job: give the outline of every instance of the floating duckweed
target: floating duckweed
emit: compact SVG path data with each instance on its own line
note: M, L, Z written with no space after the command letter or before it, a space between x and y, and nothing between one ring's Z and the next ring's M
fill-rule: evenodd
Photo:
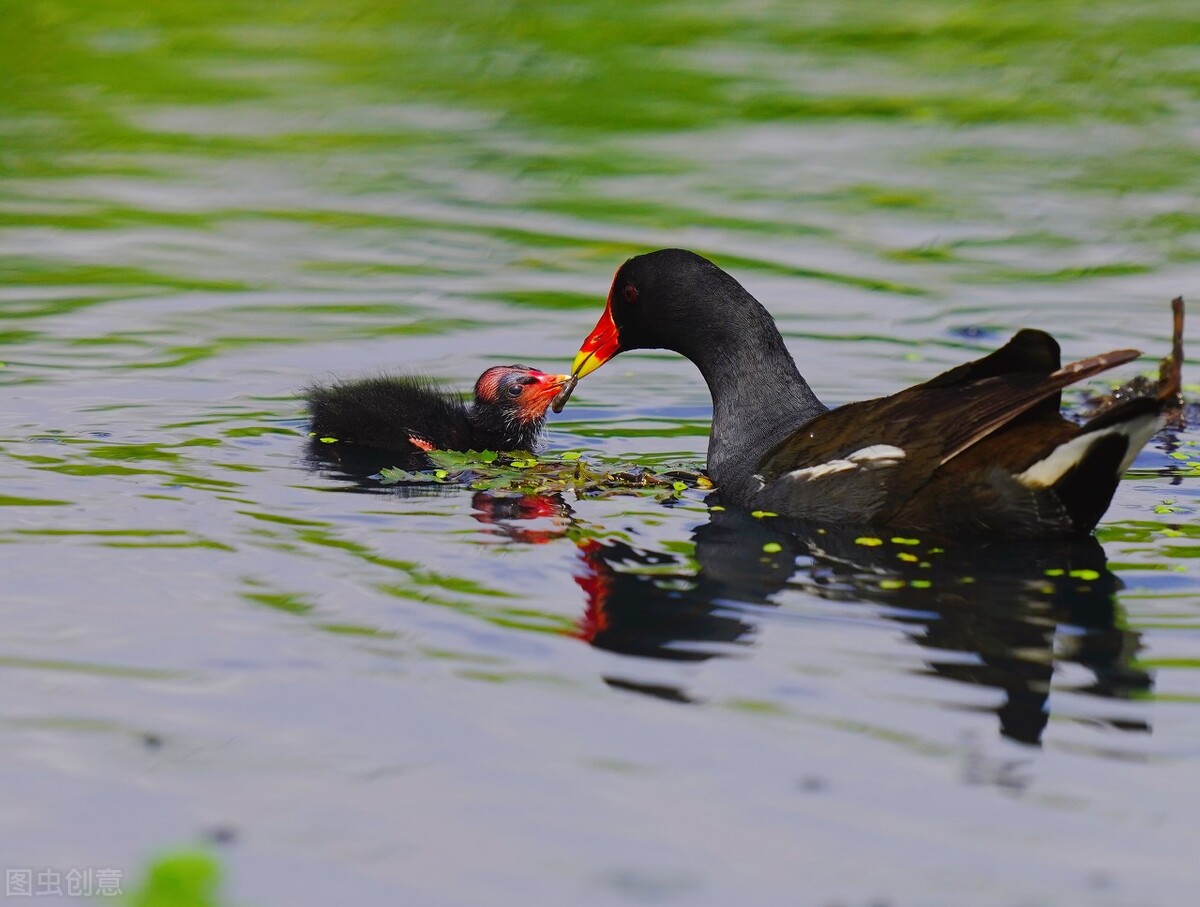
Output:
M1165 502L1164 504L1156 505L1153 509L1156 514L1169 514L1179 512L1179 508L1174 507L1169 505L1171 502Z
M898 559L907 562L916 562L918 559L918 557L908 552L899 552L897 555Z
M328 444L337 443L337 439L334 437L321 437L319 439L320 443Z
M1061 568L1049 568L1044 571L1044 575L1049 577L1053 577L1064 576L1065 570Z
M699 476L696 481L697 487L704 488L710 488L714 487L714 483L710 479L705 476Z
M1174 538L1183 536L1185 534L1180 530L1169 528L1164 528L1162 531L1162 535L1169 538Z
M900 545L917 545L921 542L919 539L899 537L892 537L890 542Z
M1181 451L1177 451L1170 454L1169 453L1169 457L1179 460L1186 460L1190 459L1189 454Z
M751 512L751 515L756 518L773 517L779 516L774 512L762 510L756 510Z
M692 487L694 473L685 468L671 466L662 473L653 468L626 464L608 466L602 461L584 466L583 461L561 461L558 454L543 460L524 452L468 451L428 451L430 471L411 472L389 468L381 469L381 481L385 484L436 482L462 483L478 490L517 491L524 493L554 493L570 489L583 497L607 497L617 494L653 494L661 501L667 501L680 490L675 481L683 481L683 488Z
M962 584L972 584L975 582L975 578L971 576L965 576L959 578L958 582Z
M1090 569L1078 569L1070 571L1070 577L1087 581L1093 581L1100 578L1100 572Z
M921 561L918 565L918 567L926 569L931 568L931 563L927 561Z
M722 512L726 510L725 506L718 505L714 505L710 507L710 511L717 512Z
M944 549L940 547L936 547L929 549L927 553L931 555L937 554L944 553Z
M921 589L931 588L932 584L931 580L914 579L909 582L909 584L912 588Z
M767 553L777 553L782 551L782 544L775 542L768 542L762 546L762 550Z
M678 480L673 483L673 487L675 491L680 492L685 491L688 487L686 483Z
M905 584L904 580L892 579L888 579L879 581L879 588L887 590L893 590L903 588Z
M562 453L560 459L567 461L576 460L580 459L581 453L577 451L569 451Z
M316 432L311 431L307 433L307 436L311 438L316 436Z
M863 537L859 537L854 540L856 544L871 547L879 546L883 544L883 539L872 537Z

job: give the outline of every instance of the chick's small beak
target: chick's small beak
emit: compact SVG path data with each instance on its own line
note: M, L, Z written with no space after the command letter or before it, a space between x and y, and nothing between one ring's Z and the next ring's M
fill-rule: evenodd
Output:
M546 375L539 379L539 396L544 393L549 394L556 393L564 385L572 380L572 375L568 374L559 374L557 375Z
M562 387L573 380L569 374L552 375L548 374L537 374L535 383L531 384L520 408L525 419L537 419L543 417L546 411L557 397Z

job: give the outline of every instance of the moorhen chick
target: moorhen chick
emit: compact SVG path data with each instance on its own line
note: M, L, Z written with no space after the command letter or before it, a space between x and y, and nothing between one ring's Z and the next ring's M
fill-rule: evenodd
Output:
M1157 394L1126 401L1080 426L1060 415L1061 388L1138 357L1136 350L1119 350L1060 367L1059 343L1042 331L1022 330L996 352L890 396L827 409L799 373L770 314L734 278L700 255L684 250L666 249L630 258L616 273L603 315L575 358L572 377L554 404L558 411L578 380L625 350L664 348L680 353L699 367L714 400L707 466L724 502L815 522L886 527L939 535L1035 538L1088 534L1108 507L1120 477L1149 438L1163 425L1165 409L1179 405L1178 342L1172 380L1163 380Z
M455 395L434 387L427 379L414 376L384 375L307 387L303 392L311 418L311 430L315 436L408 455L431 450L530 450L537 442L551 403L569 375L551 375L524 365L489 367L475 382L473 403L467 406Z

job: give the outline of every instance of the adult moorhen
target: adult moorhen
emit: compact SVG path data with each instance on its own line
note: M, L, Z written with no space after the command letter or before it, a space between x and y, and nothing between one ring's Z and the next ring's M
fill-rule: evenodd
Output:
M1160 382L1159 393L1123 402L1081 426L1061 417L1061 388L1138 357L1136 350L1118 350L1061 367L1058 342L1042 331L1021 330L1001 349L894 395L827 409L802 378L769 313L734 278L701 256L685 250L666 249L631 258L617 271L603 315L575 358L572 377L553 405L560 410L577 381L622 351L658 347L682 353L700 369L714 401L707 467L724 501L815 522L884 526L928 533L1023 538L1080 535L1090 532L1108 507L1119 479L1141 448L1164 423L1164 410L1178 405L1180 349L1175 349L1173 377Z
M326 438L408 455L431 450L530 450L537 442L551 402L569 376L548 374L524 365L490 367L476 380L473 405L466 405L454 395L434 387L428 380L413 376L384 375L309 387L303 391L311 418L311 430L318 438Z

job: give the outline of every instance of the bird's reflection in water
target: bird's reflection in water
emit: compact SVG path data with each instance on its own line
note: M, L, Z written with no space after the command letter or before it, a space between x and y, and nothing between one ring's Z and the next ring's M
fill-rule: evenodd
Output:
M1120 580L1107 570L1103 548L1092 538L1021 544L937 544L894 535L824 529L773 517L758 518L737 509L716 510L693 532L694 558L639 549L623 541L593 536L560 494L525 495L479 491L472 496L473 516L491 533L513 543L540 544L570 536L580 540L576 579L585 599L574 633L594 647L642 658L695 662L748 650L764 621L760 608L776 606L778 593L794 589L829 600L886 604L886 616L927 652L924 671L933 676L1003 691L1003 700L995 710L1003 736L1037 745L1049 719L1048 700L1055 665L1072 664L1085 668L1092 679L1074 691L1107 698L1128 698L1150 687L1152 679L1133 663L1140 637L1118 625L1114 609ZM347 490L406 495L459 493L462 488L420 484L383 488L372 475L394 458L341 446L313 447L311 465L333 476L354 480ZM609 685L673 701L692 701L687 689L608 676ZM1121 730L1149 731L1147 723L1114 719L1106 723Z
M413 471L430 469L433 464L422 454L401 455L368 447L333 441L327 443L310 437L300 461L309 471L346 483L337 490L354 493L373 494L427 495L440 493L442 486L432 480L427 483L413 483L409 486L380 484L379 475L386 468L399 468ZM455 494L462 489L454 488Z
M925 671L931 675L1003 691L1003 701L995 710L1003 736L1028 744L1038 744L1049 718L1048 699L1055 666L1070 663L1086 668L1092 679L1076 691L1109 698L1127 698L1151 686L1150 676L1133 665L1139 635L1116 624L1114 606L1120 580L1107 570L1103 548L1092 538L1023 544L939 545L889 534L880 536L818 528L776 518L758 518L733 509L716 511L694 531L695 559L641 550L622 541L590 538L579 542L581 560L575 577L586 598L576 635L599 648L640 657L681 661L699 661L746 650L762 627L757 608L776 605L775 597L783 590L796 589L831 600L887 604L885 616L903 627L907 637L927 651ZM500 522L509 538L523 540L516 526L528 516L569 518L570 506L555 498L495 499L483 492L474 498L478 520ZM611 685L675 701L691 701L686 689L608 677ZM1148 732L1146 723L1112 720L1112 727ZM528 541L544 541L541 531Z
M486 525L491 533L518 542L529 544L543 544L566 535L572 523L572 510L560 495L501 495L485 491L474 493L472 500L473 515L477 521ZM522 524L535 521L539 526L531 528Z

